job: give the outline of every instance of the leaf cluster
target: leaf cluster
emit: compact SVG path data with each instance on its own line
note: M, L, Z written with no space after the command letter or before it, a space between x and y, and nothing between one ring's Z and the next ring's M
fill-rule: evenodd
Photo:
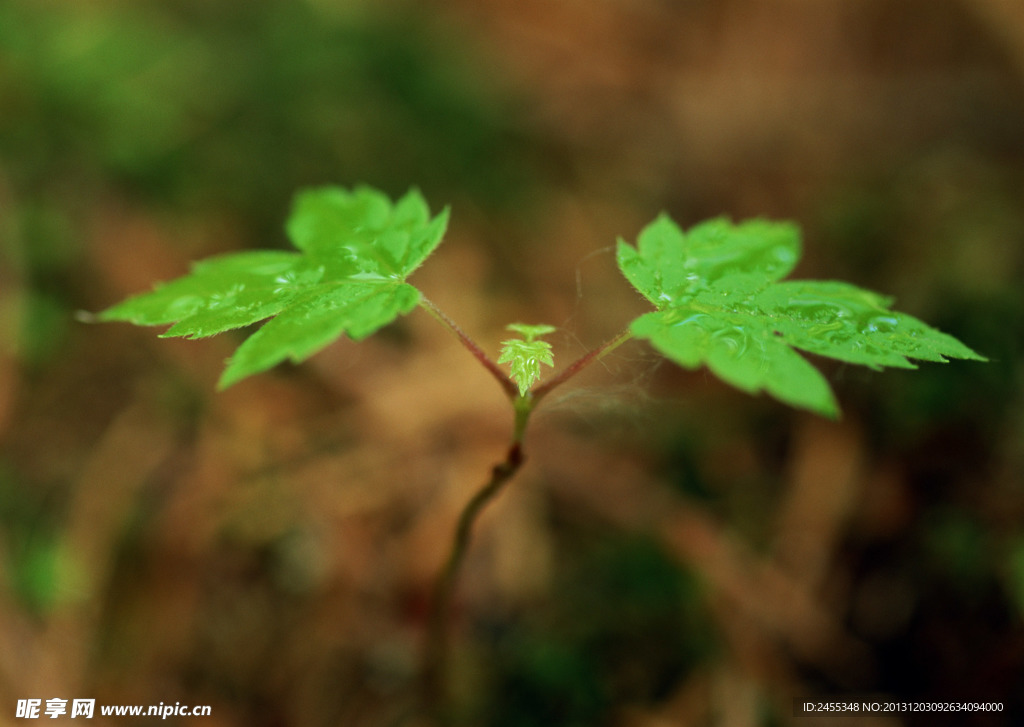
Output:
M358 341L414 309L421 298L418 290L404 281L441 242L447 226L448 210L432 218L423 197L414 189L394 204L381 192L363 186L352 191L328 187L299 194L286 230L297 251L258 251L229 254L197 263L190 274L101 312L100 320L123 320L142 325L173 324L162 336L205 337L272 318L237 348L219 382L221 389L286 360L301 362L344 334Z
M802 252L798 227L790 223L753 220L735 224L722 217L698 224L685 233L664 214L640 232L636 248L620 240L617 252L618 266L627 279L657 309L634 320L629 329L679 365L691 369L704 365L726 382L751 393L765 391L783 402L835 418L839 410L827 380L797 350L879 369L883 367L916 368L910 359L944 362L946 357L985 360L962 343L909 315L890 310L891 299L848 283L833 281L781 281L795 266Z
M752 394L763 391L784 402L831 417L838 415L836 400L824 376L798 352L810 353L878 369L885 367L914 368L911 359L941 362L949 358L985 360L960 342L909 315L891 310L892 299L847 283L834 281L783 281L799 260L802 245L796 225L757 219L736 224L722 217L704 222L685 232L664 214L641 231L635 246L619 240L616 262L625 277L655 308L629 324L630 336L647 340L669 359L690 370L704 365L726 382ZM253 251L225 255L196 263L190 274L101 312L100 320L124 320L143 325L170 325L164 336L204 337L269 320L237 348L220 380L221 389L286 360L301 362L344 334L358 341L424 302L419 290L405 281L439 244L446 231L448 210L433 217L421 195L414 189L394 203L377 189L328 187L299 193L286 230L297 251ZM498 362L508 364L520 398L540 379L541 365L553 366L551 345L539 339L554 328L513 323L508 327L523 337L505 341ZM430 310L467 342L466 336L431 306ZM470 342L475 355L485 356Z

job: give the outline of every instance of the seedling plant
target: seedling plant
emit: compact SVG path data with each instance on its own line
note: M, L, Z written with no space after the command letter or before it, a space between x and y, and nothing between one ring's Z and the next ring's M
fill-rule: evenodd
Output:
M510 333L495 361L451 319L407 280L445 238L449 209L432 216L423 197L414 189L396 201L365 185L350 190L331 186L299 193L285 229L296 251L259 250L227 254L195 263L190 273L98 313L98 320L170 326L161 336L201 338L267 321L233 353L217 385L221 390L285 361L302 362L343 335L358 341L420 307L454 335L504 390L512 407L513 425L507 452L458 517L450 553L438 578L430 612L422 672L423 698L434 712L443 714L449 613L458 576L479 512L498 494L524 463L524 439L531 414L547 395L595 361L632 338L646 340L661 354L688 370L704 366L727 383L751 394L764 392L785 403L833 419L840 413L827 379L797 351L870 367L916 368L912 360L943 362L948 358L986 360L959 341L910 315L891 310L892 299L846 282L784 279L796 266L802 250L799 229L792 223L756 219L735 223L725 218L710 219L685 231L664 213L643 229L635 245L619 240L616 253L618 269L653 309L628 322L622 331L544 380L542 368L555 366L551 345L542 339L556 329L548 325L509 324Z

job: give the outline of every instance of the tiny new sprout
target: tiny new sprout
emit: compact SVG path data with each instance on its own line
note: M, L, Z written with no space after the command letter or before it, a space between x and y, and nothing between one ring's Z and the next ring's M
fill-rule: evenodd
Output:
M507 325L507 329L520 334L524 339L510 339L502 342L502 348L498 363L509 363L511 375L518 388L520 397L525 396L532 386L540 377L542 363L552 368L554 364L551 346L548 342L534 339L557 330L552 326L543 324L533 325L515 323Z

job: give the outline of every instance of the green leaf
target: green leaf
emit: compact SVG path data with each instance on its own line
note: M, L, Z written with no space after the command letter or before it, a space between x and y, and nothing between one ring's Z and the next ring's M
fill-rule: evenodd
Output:
M527 342L531 342L535 339L547 334L555 331L556 327L545 324L530 325L530 324L515 323L507 325L507 329L520 334Z
M248 376L270 368L286 359L301 362L344 334L358 341L413 309L421 299L418 291L404 281L440 243L447 225L447 209L433 218L419 192L412 190L394 204L381 192L363 186L352 191L331 187L299 193L287 225L288 235L299 252L269 251L244 252L216 257L195 264L191 273L99 313L99 320L123 320L142 325L173 324L163 336L205 337L272 318L242 344L231 359L218 385L222 389Z
M831 281L779 281L794 268L800 253L799 231L793 224L756 220L735 224L721 218L697 225L685 233L664 214L641 232L636 248L620 240L617 253L619 268L634 287L658 309L635 320L630 330L680 365L693 370L702 365L730 384L750 393L764 391L787 403L835 418L839 412L828 382L795 349L877 369L884 367L916 368L908 359L944 362L946 357L986 360L955 339L911 316L890 310L891 299L846 283Z
M508 363L513 381L517 384L521 396L525 395L540 376L542 363L553 367L553 355L551 345L547 342L534 339L542 335L553 332L555 328L548 325L531 325L515 323L507 325L507 328L524 336L526 340L512 339L504 341L498 363Z

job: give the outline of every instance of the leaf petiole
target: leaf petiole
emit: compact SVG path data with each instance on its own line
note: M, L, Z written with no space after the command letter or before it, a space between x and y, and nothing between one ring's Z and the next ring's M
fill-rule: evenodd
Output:
M434 303L421 294L419 305L427 312L458 338L458 339L495 379L510 398L519 395L518 387L504 371L450 318Z
M585 354L567 366L557 374L541 383L540 385L533 389L531 393L535 404L554 389L567 381L592 363L600 359L633 337L631 330L627 328L601 345Z

